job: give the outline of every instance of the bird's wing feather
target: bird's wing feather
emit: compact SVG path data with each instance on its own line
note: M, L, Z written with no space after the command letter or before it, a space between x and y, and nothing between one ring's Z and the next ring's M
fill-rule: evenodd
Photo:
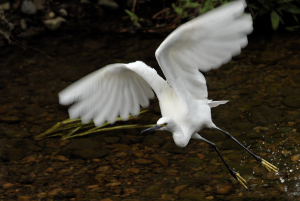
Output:
M80 117L84 123L94 119L95 126L101 125L106 121L114 123L119 115L123 120L127 120L130 114L134 115L138 115L140 110L140 106L145 107L149 107L149 99L154 97L153 89L157 94L165 82L156 72L156 71L142 62L138 61L137 62L126 64L112 64L98 70L86 76L68 87L59 93L59 103L66 105L76 102L76 103L70 107L69 112L70 118L76 118Z
M174 91L187 99L206 99L208 95L205 78L199 70L204 72L219 67L223 64L231 60L232 57L240 53L241 49L247 45L247 34L251 33L252 29L252 20L251 16L247 14L243 14L246 5L243 0L239 0L227 4L202 15L180 26L166 38L156 51L155 55L162 70L166 77L168 82L174 90Z

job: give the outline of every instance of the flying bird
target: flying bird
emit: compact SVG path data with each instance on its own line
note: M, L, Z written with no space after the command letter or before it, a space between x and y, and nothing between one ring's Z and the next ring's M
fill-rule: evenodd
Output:
M106 122L114 123L119 115L122 120L127 120L130 114L138 115L141 107L149 107L149 99L154 98L154 92L158 99L162 117L158 120L156 125L143 131L164 130L171 132L175 143L180 147L185 147L191 138L204 141L215 149L232 176L247 188L245 179L241 177L239 173L231 169L220 153L215 144L202 137L198 132L205 128L209 128L219 130L244 149L269 171L278 171L276 167L252 152L239 142L229 133L217 127L213 122L211 116L211 108L227 102L209 100L205 77L200 71L204 72L218 68L223 64L229 62L233 56L240 54L242 48L248 44L247 35L253 31L251 15L243 13L246 6L245 0L238 0L226 4L204 14L180 26L169 35L161 44L155 52L156 58L167 80L157 74L156 70L148 66L144 62L140 61L126 64L120 63L108 65L82 78L59 93L59 100L60 104L68 105L74 103L69 109L70 118L81 118L83 124L93 120L96 126L101 125Z

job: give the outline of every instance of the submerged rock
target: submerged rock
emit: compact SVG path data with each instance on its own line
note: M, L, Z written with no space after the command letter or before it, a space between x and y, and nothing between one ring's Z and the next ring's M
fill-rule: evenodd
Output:
M60 27L62 22L66 22L66 21L64 18L60 17L55 17L57 18L46 20L44 22L45 26L49 29L53 31L59 28Z
M106 6L107 7L112 9L116 9L119 8L119 5L113 0L98 0L98 5Z
M24 0L21 7L21 11L26 14L31 15L35 14L37 11L37 6L33 3L35 2Z
M205 200L205 196L206 198L205 192L200 189L190 189L183 191L179 193L179 197L181 200L184 199L188 199L196 201L201 201Z
M293 96L289 96L283 99L283 102L286 106L294 108L299 108L300 106L300 96L294 95L295 96L291 95Z
M163 194L165 194L168 190L161 184L155 184L151 186L144 190L140 195L141 196L153 198L159 197Z
M266 106L262 105L264 106L255 107L251 109L249 117L250 121L257 124L257 125L261 125L263 126L275 123L280 121L281 115L282 115L282 111Z
M166 158L161 155L157 154L154 154L150 156L150 158L157 162L165 167L168 167L169 166L169 162Z

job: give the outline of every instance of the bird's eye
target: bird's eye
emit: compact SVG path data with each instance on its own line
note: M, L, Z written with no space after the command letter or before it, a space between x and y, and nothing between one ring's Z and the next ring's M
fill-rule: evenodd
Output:
M167 123L164 123L163 126L167 126Z

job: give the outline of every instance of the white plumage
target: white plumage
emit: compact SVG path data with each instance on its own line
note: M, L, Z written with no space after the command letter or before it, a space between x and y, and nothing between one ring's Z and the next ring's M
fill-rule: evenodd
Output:
M160 77L156 71L141 61L125 64L112 64L88 75L65 89L59 93L59 100L61 104L71 104L77 102L69 108L70 118L81 118L83 123L93 120L96 125L101 125L106 121L114 123L119 115L124 120L128 120L129 114L138 115L141 107L147 107L150 99L154 97L154 92L158 98L161 110L162 118L158 120L156 127L146 130L167 130L172 132L175 143L181 147L186 146L191 138L203 140L215 148L217 152L221 156L214 144L204 139L198 133L203 127L214 128L220 130L244 148L255 158L265 166L269 167L264 160L253 154L228 133L216 127L211 118L211 108L228 101L209 101L205 77L199 70L205 72L219 67L241 52L241 48L247 46L247 34L252 33L252 17L248 14L244 14L245 0L238 0L215 9L180 26L167 37L158 48L155 53L156 58L167 80ZM232 175L245 186L245 182L237 173L230 169L225 161L221 157Z

